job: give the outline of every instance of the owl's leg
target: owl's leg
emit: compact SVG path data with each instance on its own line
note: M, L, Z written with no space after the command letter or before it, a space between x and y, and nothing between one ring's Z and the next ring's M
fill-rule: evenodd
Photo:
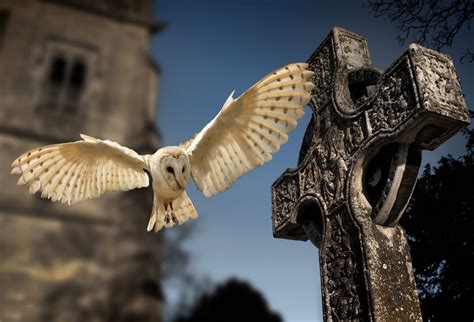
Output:
M153 212L148 225L148 231L153 229L157 232L164 227L168 228L173 226L182 224L190 219L195 219L198 215L191 201L184 191L183 194L171 202L165 202L155 196L154 201Z
M165 224L166 224L165 227L171 227L171 226L179 224L178 220L173 209L173 204L171 201L170 203L166 203L164 204L165 210L165 218L164 216ZM171 223L172 221L172 225Z
M170 222L169 214L168 210L169 204L167 203L164 204L165 210L165 215L164 220L166 225L165 226L169 224Z
M173 212L173 209L172 202L170 202L164 204L165 210L165 218L164 216L165 227L169 228L170 227L174 226L174 224L177 224L176 218Z
M169 203L170 211L171 218L173 222L175 225L179 224L178 220L173 209L173 203L171 203L173 202Z

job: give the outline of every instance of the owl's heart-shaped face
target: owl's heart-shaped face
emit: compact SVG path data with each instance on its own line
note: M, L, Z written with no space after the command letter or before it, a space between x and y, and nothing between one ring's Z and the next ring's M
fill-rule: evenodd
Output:
M184 150L176 147L168 147L160 150L160 154L158 162L154 164L155 169L151 170L156 173L160 173L166 187L174 191L184 191L190 179L190 164L189 159Z

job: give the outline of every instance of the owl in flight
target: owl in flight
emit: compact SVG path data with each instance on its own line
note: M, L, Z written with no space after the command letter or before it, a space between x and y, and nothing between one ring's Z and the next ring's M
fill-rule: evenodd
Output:
M20 175L18 185L28 184L30 193L41 191L41 197L70 204L100 196L107 191L121 190L125 191L149 186L151 174L154 196L153 207L147 230L153 229L157 232L164 227L170 227L198 217L197 213L185 190L191 176L197 187L205 196L210 197L229 188L236 179L254 168L271 160L273 155L288 138L288 134L295 126L304 113L304 107L309 102L314 85L311 80L313 74L305 63L295 63L283 67L267 75L236 99L232 99L233 93L228 97L217 116L200 131L194 138L180 145L161 148L151 155L140 155L134 151L115 142L98 139L81 134L81 141L46 146L34 149L19 156L12 164L12 173Z

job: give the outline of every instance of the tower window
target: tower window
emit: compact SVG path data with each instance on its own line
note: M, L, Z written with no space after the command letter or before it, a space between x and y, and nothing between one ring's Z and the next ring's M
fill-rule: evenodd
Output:
M71 74L70 81L71 88L77 89L81 89L83 87L86 74L86 67L83 62L79 61L75 61L73 65Z
M72 67L67 88L67 97L66 101L65 110L70 113L74 113L77 111L81 96L83 91L86 75L86 68L85 64L81 61L75 61L72 66Z
M87 67L83 59L75 57L69 57L66 55L54 55L51 60L48 74L45 80L43 88L42 99L40 105L41 110L62 112L70 114L74 114L78 111L86 84L87 72Z
M55 57L51 65L49 80L49 81L51 85L59 86L63 83L65 76L66 62L64 58L59 56Z
M3 41L7 25L9 19L10 13L8 10L4 10L0 9L0 49L1 49L3 45Z

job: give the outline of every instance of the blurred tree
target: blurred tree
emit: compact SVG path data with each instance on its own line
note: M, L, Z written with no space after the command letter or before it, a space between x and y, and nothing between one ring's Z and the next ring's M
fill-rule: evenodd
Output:
M166 304L168 307L168 316L177 316L179 312L190 310L196 300L200 295L210 291L212 288L213 283L209 277L198 272L193 265L193 255L186 249L185 244L190 241L195 233L200 230L198 222L193 221L183 225L168 229L163 231L162 240L163 246L161 250L161 261L160 270L163 284L165 289L172 290L177 300L172 297L166 298Z
M423 317L427 321L456 321L467 320L472 321L474 317L472 306L474 302L473 264L474 252L474 191L473 187L474 179L474 130L464 130L468 138L466 155L456 159L449 155L440 159L437 167L426 166L422 175L419 179L411 201L400 224L406 229L410 244L416 281L420 299Z
M161 272L162 278L166 280L175 279L186 279L191 277L189 271L191 259L191 254L183 247L185 242L190 239L195 231L196 227L195 223L191 222L181 226L176 227L173 229L163 231L163 248L161 251Z
M271 322L281 322L282 320L278 314L270 311L266 302L262 295L249 284L235 279L231 279L218 286L212 294L205 294L200 297L193 308L174 319L174 322L234 322L248 321Z
M422 45L434 48L439 51L445 47L450 47L460 31L466 28L470 31L470 22L474 15L474 2L471 0L455 0L451 1L439 0L426 0L422 1L414 0L366 0L366 4L371 12L376 17L387 17L391 22L396 24L400 33L397 38L402 45L411 35L414 41ZM470 62L474 62L474 52L468 47L460 60Z

